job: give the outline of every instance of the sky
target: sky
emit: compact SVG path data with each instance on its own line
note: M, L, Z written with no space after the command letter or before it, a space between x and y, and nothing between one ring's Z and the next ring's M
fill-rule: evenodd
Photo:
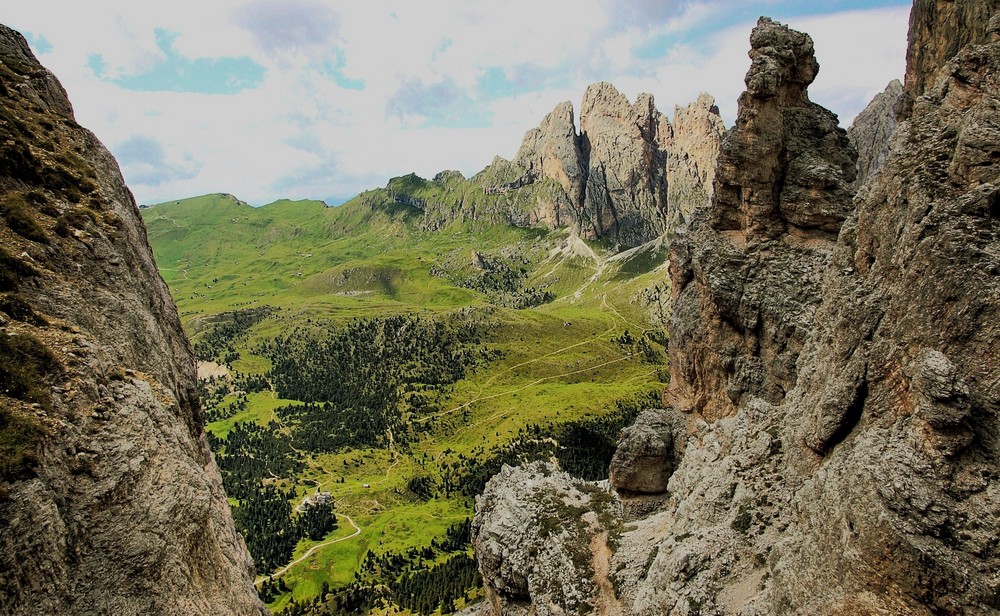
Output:
M732 125L747 68L750 30L762 14L812 35L821 69L810 91L811 99L837 113L844 128L891 79L903 79L909 2L898 0L506 0L370 0L363 2L304 0L178 0L150 3L125 0L10 2L0 13L0 21L24 34L41 62L56 74L70 96L79 123L92 130L113 153L140 205L224 191L258 206L279 199L322 199L333 205L411 171L427 178L444 169L456 169L471 177L498 156L513 158L525 133L562 101L572 101L576 110L588 84L608 80L633 101L640 92L653 93L658 109L672 119L675 105L686 105L704 91L714 95L727 126Z

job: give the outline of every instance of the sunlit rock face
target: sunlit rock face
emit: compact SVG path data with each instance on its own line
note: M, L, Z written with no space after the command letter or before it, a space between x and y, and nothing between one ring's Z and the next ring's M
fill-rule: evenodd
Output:
M253 586L253 564L232 522L221 479L206 442L196 386L194 360L166 286L158 275L136 205L111 155L90 132L76 124L70 103L55 77L38 63L20 34L0 25L0 261L0 328L3 339L4 388L0 395L3 464L0 475L0 612L13 615L142 614L264 614Z
M608 493L625 505L599 519L587 537L607 531L614 602L605 601L592 581L562 593L602 614L991 614L1000 612L1000 486L995 471L1000 459L1000 328L994 316L1000 312L1000 129L1000 46L987 25L960 31L965 23L992 24L995 2L918 2L913 10L907 82L882 167L856 184L856 155L833 115L809 101L806 89L818 70L809 37L763 18L751 36L751 64L736 126L727 135L719 157L711 203L673 244L671 279L676 295L671 321L669 408L623 434L616 474L619 487L648 485L629 474L667 484L652 510L636 515L625 494ZM476 541L522 510L541 512L548 496L521 492L501 509L485 498L477 508ZM518 608L566 614L571 605L533 594L530 586L517 599ZM507 579L540 574L532 560L511 553L504 563ZM600 559L580 560L561 579L594 580ZM582 486L552 472L549 493L566 496ZM515 471L494 478L487 490L494 495L515 489ZM495 577L488 560L480 563L488 584ZM493 608L512 614L502 602Z
M554 180L563 188L569 204L568 210L547 212L538 218L574 228L586 239L605 239L613 246L624 249L648 242L674 230L690 219L694 211L707 205L722 137L726 130L710 95L703 94L691 105L675 110L675 126L657 109L651 94L640 94L633 104L611 84L601 81L588 87L582 100L579 134L574 124L573 106L568 102L560 103L537 128L528 131L514 162L524 168L532 181L543 178Z

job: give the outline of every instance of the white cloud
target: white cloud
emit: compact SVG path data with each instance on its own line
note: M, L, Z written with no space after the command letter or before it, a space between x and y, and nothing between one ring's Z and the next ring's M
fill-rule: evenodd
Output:
M610 80L632 99L641 91L653 92L659 108L671 116L674 104L687 104L703 90L712 93L731 124L748 62L750 22L721 21L728 11L747 6L735 0L692 2L645 0L624 5L606 0L531 0L332 3L315 0L275 3L258 0L185 0L149 5L122 0L73 3L19 2L5 9L6 24L46 37L53 47L40 57L65 85L81 121L122 157L124 172L140 203L214 192L230 192L256 204L282 197L346 197L411 170L426 176L451 167L472 175L496 155L513 156L524 133L563 99L577 104L589 82ZM801 18L773 16L813 35L822 70L810 96L840 114L844 124L892 78L902 77L907 8L894 8ZM130 91L105 78L143 73L166 59L155 38L157 28L177 34L172 49L186 58L248 58L265 70L259 85L231 95ZM97 54L105 61L104 80L95 76L87 61ZM666 42L666 51L655 58L643 49ZM163 159L142 160L137 143ZM762 13L791 4L763 2Z
M895 78L902 80L905 68L905 52L909 10L900 8L846 13L820 18L805 18L795 21L795 27L809 33L814 41L817 57L820 63L820 71L810 91L810 98L838 113L842 124L849 125L854 118L873 97L884 90L889 81Z

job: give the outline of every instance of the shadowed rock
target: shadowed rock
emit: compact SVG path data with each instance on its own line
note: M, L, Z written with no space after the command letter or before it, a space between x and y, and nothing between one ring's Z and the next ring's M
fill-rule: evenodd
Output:
M5 387L0 396L0 428L4 449L0 479L0 612L13 615L142 614L266 614L253 587L253 565L233 522L218 470L207 445L195 379L194 359L166 285L158 275L138 210L113 158L92 134L79 126L59 82L37 62L21 35L0 25L0 260L0 288L6 306L13 296L22 308L0 319L4 345L4 380L14 364L39 364L41 370L27 389ZM6 458L9 444L22 450L21 457Z
M848 138L858 152L857 175L853 187L859 188L882 167L889 154L892 135L898 122L896 111L902 92L902 84L897 80L892 80L884 91L875 97L857 117L848 131Z
M660 494L667 492L668 481L677 463L673 435L674 426L661 411L646 411L639 415L634 424L623 430L609 469L609 479L612 486L621 493Z

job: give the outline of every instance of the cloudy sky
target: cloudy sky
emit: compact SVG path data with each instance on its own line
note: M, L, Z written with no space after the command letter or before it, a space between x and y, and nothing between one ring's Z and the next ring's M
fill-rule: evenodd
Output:
M24 33L42 62L56 74L70 94L79 122L94 131L116 156L139 203L151 203L214 192L229 192L256 205L282 198L317 198L336 204L365 189L384 185L389 177L415 172L427 178L444 169L457 169L471 176L498 154L511 159L525 133L560 101L571 100L577 108L587 84L601 80L611 81L631 99L644 90L654 95L658 108L672 118L674 105L688 104L702 90L715 96L728 126L732 124L747 67L748 34L759 15L768 15L813 36L821 69L810 98L837 112L844 127L891 79L903 76L909 2L902 0L632 0L626 3L609 0L452 0L339 2L312 0L174 0L170 2L36 0L10 3L0 13L0 21Z

